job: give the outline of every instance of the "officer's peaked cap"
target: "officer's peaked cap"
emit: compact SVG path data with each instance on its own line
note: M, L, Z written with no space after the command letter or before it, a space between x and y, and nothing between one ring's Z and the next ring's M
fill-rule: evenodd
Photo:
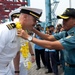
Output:
M69 19L71 17L75 18L75 9L73 8L67 8L63 14L62 15L58 15L57 18L60 19Z
M22 6L19 8L21 9L20 13L23 13L33 16L38 22L40 17L41 17L42 13L42 9L34 8Z
M20 9L18 8L14 10L13 10L9 13L9 17L19 17L20 13Z

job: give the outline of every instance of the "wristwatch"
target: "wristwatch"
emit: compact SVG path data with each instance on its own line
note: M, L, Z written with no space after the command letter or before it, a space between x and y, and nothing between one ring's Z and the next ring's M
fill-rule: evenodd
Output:
M29 36L27 40L30 42L32 41L33 37L31 36Z

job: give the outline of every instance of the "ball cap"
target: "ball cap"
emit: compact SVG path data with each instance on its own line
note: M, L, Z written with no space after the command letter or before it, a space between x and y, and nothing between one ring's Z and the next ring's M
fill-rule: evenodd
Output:
M9 17L19 17L20 13L20 9L18 8L14 10L9 13Z
M41 17L42 13L42 9L34 8L22 6L19 8L21 9L20 13L23 13L28 14L32 16L38 21L40 22L39 18Z
M73 8L67 8L63 14L62 15L58 15L57 18L60 19L69 19L71 17L75 18L75 9Z

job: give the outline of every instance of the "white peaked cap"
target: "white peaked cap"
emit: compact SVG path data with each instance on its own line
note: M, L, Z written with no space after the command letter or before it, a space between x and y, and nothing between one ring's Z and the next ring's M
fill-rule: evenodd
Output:
M32 16L36 19L39 20L40 16L41 18L42 13L42 9L35 8L22 6L18 8L21 9L20 13L23 13L28 14Z
M20 14L20 9L18 8L14 10L9 13L9 17L10 17L15 14Z

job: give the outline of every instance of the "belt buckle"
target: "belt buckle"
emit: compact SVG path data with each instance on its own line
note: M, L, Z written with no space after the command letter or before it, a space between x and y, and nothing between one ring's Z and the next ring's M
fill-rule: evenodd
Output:
M69 68L69 64L65 62L65 66L68 66Z

